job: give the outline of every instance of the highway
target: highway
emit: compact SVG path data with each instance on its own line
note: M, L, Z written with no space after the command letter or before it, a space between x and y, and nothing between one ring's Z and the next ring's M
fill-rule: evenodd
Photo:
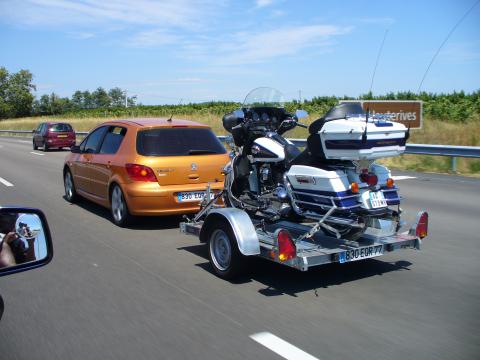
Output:
M339 359L475 359L480 355L480 180L456 176L395 172L403 197L407 221L413 221L417 210L426 209L430 214L430 231L421 251L401 250L376 259L320 267L305 273L263 261L253 261L248 275L235 282L228 282L213 276L208 264L206 249L196 238L179 234L179 217L144 218L129 229L118 228L111 221L107 210L85 201L71 205L63 198L62 166L66 151L32 151L31 140L1 137L0 142L0 177L13 186L0 182L0 205L14 204L42 208L46 214L52 231L55 252L53 261L44 268L0 278L0 291L5 303L5 312L0 325L0 359L278 359L302 356L324 360Z

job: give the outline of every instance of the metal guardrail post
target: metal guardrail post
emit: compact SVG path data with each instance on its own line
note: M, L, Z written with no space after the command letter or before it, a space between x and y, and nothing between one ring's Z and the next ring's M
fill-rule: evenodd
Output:
M451 159L451 171L454 173L458 172L457 171L457 158L456 156L452 156Z

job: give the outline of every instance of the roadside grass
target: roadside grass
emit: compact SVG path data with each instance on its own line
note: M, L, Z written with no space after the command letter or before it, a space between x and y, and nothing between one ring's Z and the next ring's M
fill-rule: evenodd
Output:
M423 125L423 129L411 131L410 143L429 144L461 145L466 146L480 146L480 121L472 121L463 123L442 121L426 118ZM107 120L114 119L110 117L87 117L69 118L50 116L34 117L15 119L0 120L0 130L34 130L40 122L53 121L69 122L76 131L88 131L97 125ZM405 154L399 157L383 159L379 161L393 169L404 170L447 173L451 171L451 157L412 155ZM196 115L174 115L173 118L190 120L208 124L218 136L227 134L222 125L221 115L214 113L207 113L203 112ZM466 175L480 176L480 159L457 158L457 172ZM291 138L306 138L308 134L307 130L298 127L286 134ZM320 116L320 114L312 114L302 123L309 124Z

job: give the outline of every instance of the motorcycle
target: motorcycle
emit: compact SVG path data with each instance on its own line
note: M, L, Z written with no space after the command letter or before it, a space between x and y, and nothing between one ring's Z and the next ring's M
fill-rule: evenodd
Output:
M408 131L404 125L390 121L385 117L371 116L357 103L342 103L333 107L322 117L307 126L298 122L309 115L303 110L298 110L293 114L286 111L282 94L275 89L262 87L253 90L247 95L241 108L223 116L223 126L233 137L232 161L225 168L225 189L222 197L226 206L242 209L257 220L271 222L285 219L301 222L316 221L315 231L321 230L328 235L349 240L355 240L361 237L368 227L375 228L384 219L395 225L393 231L397 231L400 226L400 199L397 188L389 170L374 161L380 158L399 155L404 152ZM308 128L307 146L302 150L281 135L298 126Z

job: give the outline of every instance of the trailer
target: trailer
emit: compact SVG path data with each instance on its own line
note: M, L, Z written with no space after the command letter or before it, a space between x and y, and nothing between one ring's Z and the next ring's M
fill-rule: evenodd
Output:
M393 221L380 220L370 225L360 239L354 241L328 236L322 232L319 222L300 222L284 220L268 222L263 219L252 217L244 211L235 207L206 207L193 219L180 223L180 229L181 233L198 237L201 243L207 244L210 264L217 275L222 278L229 279L236 277L245 270L246 257L254 256L263 258L302 271L306 271L313 267L333 263L345 263L378 257L397 250L410 248L419 250L428 230L428 213L424 211L419 211L415 222L408 231L399 232L397 223Z

